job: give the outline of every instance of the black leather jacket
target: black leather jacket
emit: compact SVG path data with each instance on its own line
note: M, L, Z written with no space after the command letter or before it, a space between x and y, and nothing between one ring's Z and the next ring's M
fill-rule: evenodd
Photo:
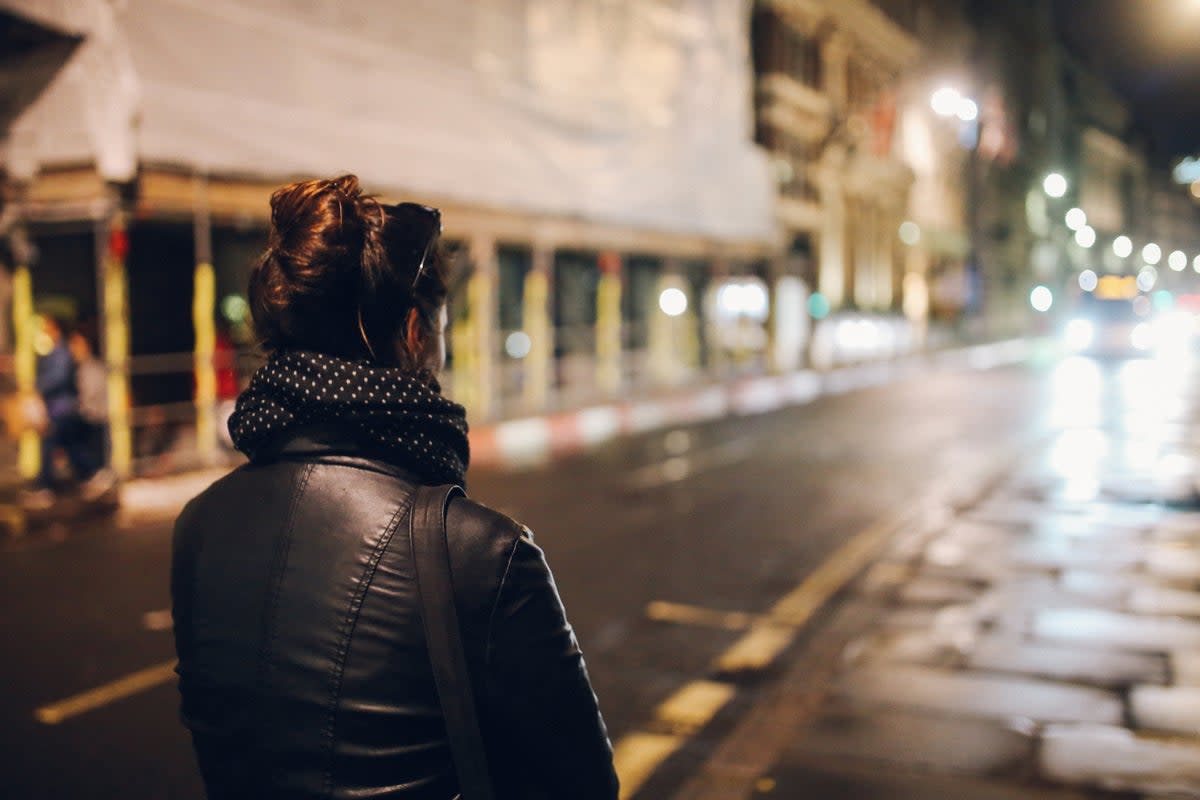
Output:
M458 791L424 638L404 522L393 541L382 537L394 515L407 516L415 487L412 476L325 432L308 431L214 484L185 507L176 525L172 574L173 609L183 721L190 729L209 798L389 798L450 800ZM501 798L612 799L618 797L611 748L582 657L543 554L525 527L464 497L450 502L447 525L457 604L494 780Z

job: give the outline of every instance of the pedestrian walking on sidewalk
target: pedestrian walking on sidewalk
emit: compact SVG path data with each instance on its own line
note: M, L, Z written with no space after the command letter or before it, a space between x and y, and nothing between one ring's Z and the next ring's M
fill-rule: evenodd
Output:
M53 505L56 490L61 486L57 460L60 452L67 458L75 482L85 484L101 467L89 445L89 427L80 414L77 366L68 346L65 321L51 316L43 316L42 331L51 345L47 353L39 357L36 366L36 388L42 399L48 424L42 437L41 467L36 490L24 497L24 504L30 509L43 510Z
M580 650L543 554L525 527L447 487L462 484L469 458L465 409L442 396L436 377L444 361L447 275L438 247L440 212L417 204L383 205L362 193L354 176L290 184L272 194L270 244L251 274L249 299L255 327L268 358L240 397L229 425L234 443L250 460L189 503L176 523L171 581L182 718L192 737L209 798L362 797L448 800L561 798L611 800L618 797L611 748ZM437 542L448 546L437 569Z
M89 462L97 466L96 470L80 487L81 496L88 500L94 500L103 496L116 486L116 474L107 467L108 415L107 388L108 371L105 363L96 357L94 343L96 335L95 325L90 321L76 326L69 337L68 346L75 365L79 415L82 421L81 446L87 448Z

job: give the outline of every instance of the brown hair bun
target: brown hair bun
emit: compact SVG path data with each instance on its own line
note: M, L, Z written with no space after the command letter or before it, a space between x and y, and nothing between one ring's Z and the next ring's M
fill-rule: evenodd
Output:
M271 228L268 247L252 271L249 289L250 309L261 344L268 350L291 348L316 350L342 356L359 356L361 347L357 340L356 314L362 279L364 249L376 238L381 215L375 199L363 194L356 176L344 175L333 179L304 181L281 187L271 195Z

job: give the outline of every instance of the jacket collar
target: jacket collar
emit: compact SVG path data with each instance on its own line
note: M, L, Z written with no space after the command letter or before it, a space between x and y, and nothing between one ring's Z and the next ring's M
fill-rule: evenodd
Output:
M392 463L364 443L343 427L329 424L316 424L291 429L281 433L270 444L256 453L253 463L260 464L281 460L314 462L347 465L392 475L412 483L421 483L416 475L409 470Z

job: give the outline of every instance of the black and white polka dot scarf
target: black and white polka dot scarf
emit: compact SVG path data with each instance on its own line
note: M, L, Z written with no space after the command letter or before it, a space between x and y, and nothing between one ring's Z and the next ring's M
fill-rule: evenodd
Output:
M390 461L415 473L419 478L433 484L462 483L469 458L465 408L445 398L436 383L429 385L405 371L311 352L291 351L275 353L254 375L248 388L241 395L228 425L235 446L253 460L259 449L283 432L314 424L332 424L345 427L348 433Z

